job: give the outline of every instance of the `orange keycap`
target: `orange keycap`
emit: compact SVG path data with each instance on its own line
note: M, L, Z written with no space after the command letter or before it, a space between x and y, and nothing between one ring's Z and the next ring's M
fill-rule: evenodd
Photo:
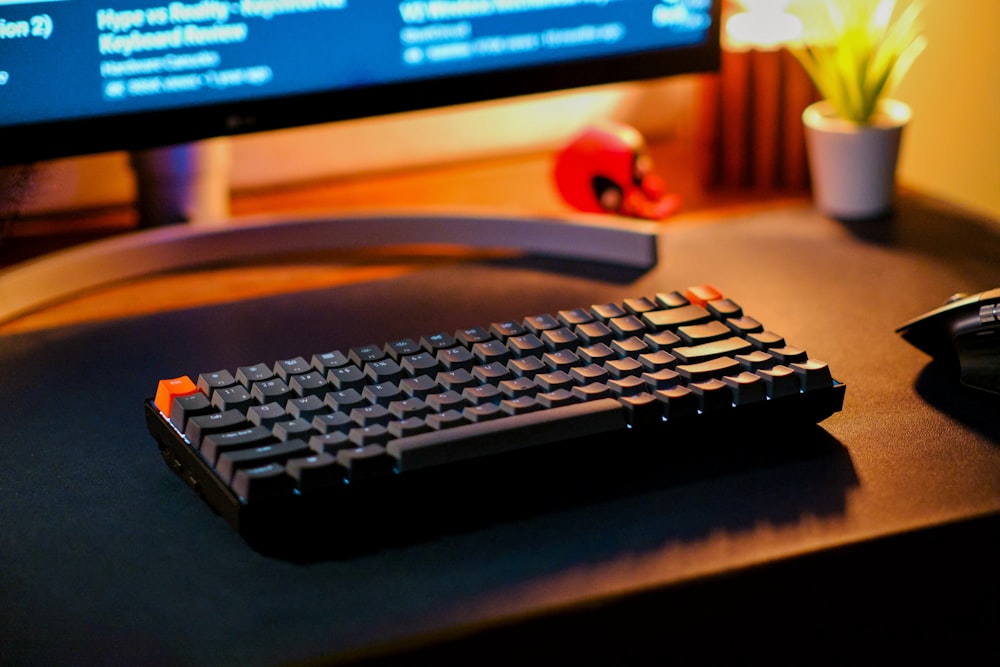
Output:
M708 301L716 300L722 298L722 293L718 291L715 287L709 284L694 286L688 288L685 295L691 303L704 307Z
M199 391L189 376L181 376L176 378L160 380L158 386L154 402L155 406L169 419L174 397L189 395Z

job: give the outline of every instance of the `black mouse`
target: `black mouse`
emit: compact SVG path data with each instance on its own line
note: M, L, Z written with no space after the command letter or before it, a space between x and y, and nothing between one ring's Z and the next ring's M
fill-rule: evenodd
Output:
M961 384L977 389L1000 394L1000 287L973 294L956 294L942 306L913 319L895 329L905 340L937 360L957 363Z

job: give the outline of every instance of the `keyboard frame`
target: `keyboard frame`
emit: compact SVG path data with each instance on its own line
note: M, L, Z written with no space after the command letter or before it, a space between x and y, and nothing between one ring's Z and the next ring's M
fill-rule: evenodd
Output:
M689 474L699 475L699 460L710 453L691 449L708 448L749 466L761 463L756 457L776 452L792 457L806 454L804 442L822 438L806 431L843 409L846 384L835 379L831 386L721 410L669 419L653 425L544 444L413 471L399 472L358 483L344 483L326 492L266 498L252 503L237 495L149 398L145 402L145 421L167 466L255 549L291 557L363 550L401 539L423 539L441 528L436 512L455 510L448 499L463 498L460 522L467 527L495 520L498 516L543 511L551 499L575 497L574 502L591 502L608 494L633 492L638 488L661 487ZM743 433L772 424L778 418L788 426L779 440L741 452L742 444L728 445ZM607 452L609 439L624 440L625 448L614 451L618 464L609 468L585 463ZM310 531L335 517L336 530L320 539ZM523 507L510 508L510 475L517 475L516 492Z

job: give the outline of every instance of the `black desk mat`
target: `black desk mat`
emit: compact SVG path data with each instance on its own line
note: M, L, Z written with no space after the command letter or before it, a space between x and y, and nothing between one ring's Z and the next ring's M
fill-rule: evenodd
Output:
M1000 512L1000 424L997 400L954 386L947 373L898 338L892 329L956 293L1000 286L1000 235L935 203L915 198L903 200L896 220L853 228L818 217L807 205L708 223L695 219L664 224L660 265L646 274L532 258L452 265L381 281L0 338L3 404L0 436L0 644L12 664L276 664L345 654L379 645L519 620L518 627L617 604L708 580L720 607L735 604L741 574L767 567L792 571L791 559L937 526L954 525ZM826 420L795 455L702 469L663 486L441 534L340 559L286 560L254 552L164 466L143 423L142 401L154 391L157 379L449 329L710 281L772 328L826 361L848 388L844 411ZM574 654L555 644L575 634L572 624L540 654L598 658L614 638L589 637ZM656 643L685 641L691 624L664 628ZM676 620L676 610L660 606L656 612ZM627 636L627 612L614 629Z

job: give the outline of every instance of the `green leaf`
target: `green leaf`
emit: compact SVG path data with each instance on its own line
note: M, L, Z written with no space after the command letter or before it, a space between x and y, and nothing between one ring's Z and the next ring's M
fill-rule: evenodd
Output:
M894 0L827 0L826 4L833 42L829 44L800 44L790 49L822 96L828 100L841 117L860 124L869 122L881 99L892 91L926 45L926 40L920 33L918 18L922 6L915 2L908 3L899 13Z

